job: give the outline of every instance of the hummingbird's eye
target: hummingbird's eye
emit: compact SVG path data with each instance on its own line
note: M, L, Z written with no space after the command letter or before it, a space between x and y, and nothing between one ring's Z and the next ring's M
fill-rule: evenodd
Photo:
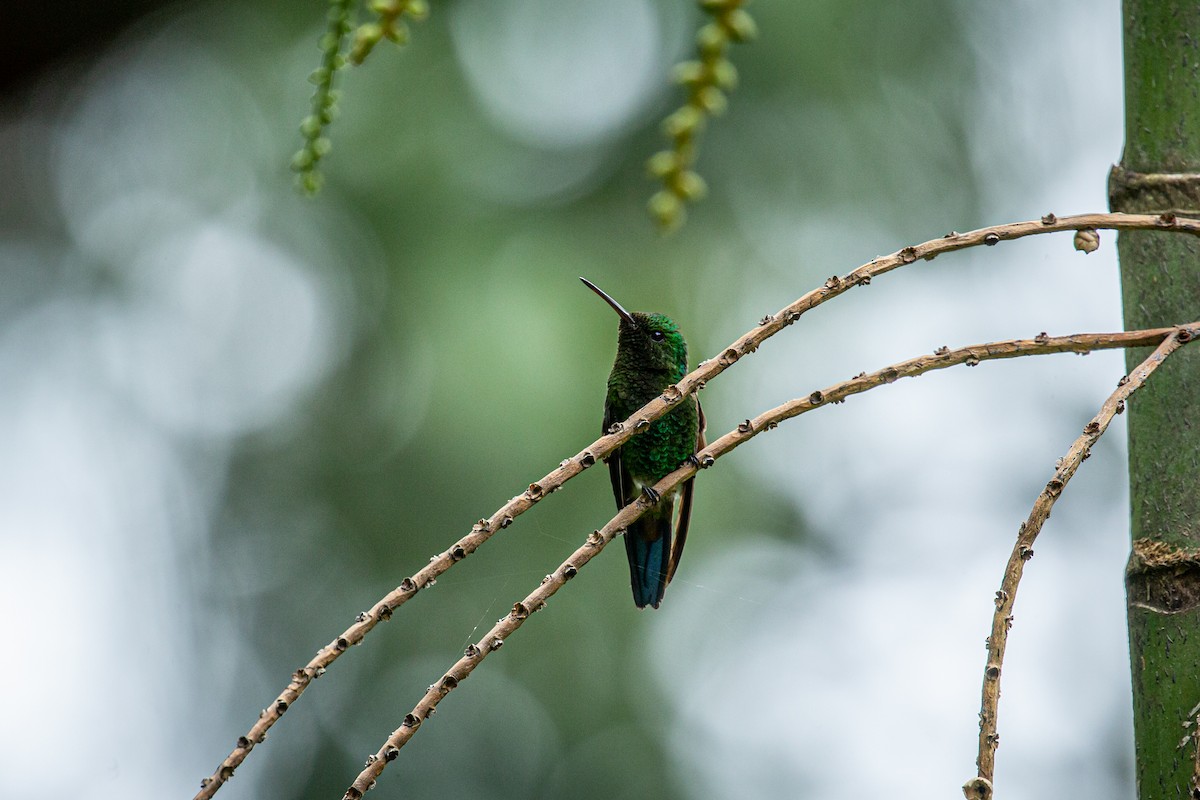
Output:
M664 332L659 330L653 330L650 334L650 338L654 341L658 342L662 341L665 337Z

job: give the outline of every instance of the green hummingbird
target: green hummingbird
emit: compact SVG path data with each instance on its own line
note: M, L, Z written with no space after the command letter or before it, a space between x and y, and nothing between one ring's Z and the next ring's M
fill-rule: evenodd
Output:
M634 500L640 491L654 506L628 528L624 535L634 601L639 608L660 606L667 586L676 571L687 536L693 497L693 479L689 479L661 498L652 486L691 458L705 446L705 421L698 399L693 394L607 458L614 497L619 510ZM687 369L687 345L677 326L668 316L656 313L628 312L608 294L583 277L583 283L607 302L620 317L616 358L608 380L602 429L606 434L614 423L623 421L685 376Z

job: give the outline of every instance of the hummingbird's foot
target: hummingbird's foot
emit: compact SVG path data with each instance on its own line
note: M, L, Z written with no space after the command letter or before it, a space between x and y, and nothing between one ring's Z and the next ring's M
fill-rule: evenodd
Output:
M701 462L696 454L693 454L688 456L685 462L687 464L698 469L702 468Z
M646 500L648 504L652 506L657 504L661 499L661 494L651 486L647 485L642 487L642 495Z

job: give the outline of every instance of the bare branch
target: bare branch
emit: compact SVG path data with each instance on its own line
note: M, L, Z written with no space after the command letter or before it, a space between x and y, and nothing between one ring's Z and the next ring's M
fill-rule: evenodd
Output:
M995 342L950 350L941 348L933 354L921 356L870 373L860 375L776 407L742 423L696 454L695 464L689 461L653 486L661 496L758 434L773 429L781 422L820 407L841 402L849 396L927 372L961 364L973 366L985 360L1065 352L1075 352L1161 344L1157 353L1169 352L1191 336L1200 333L1200 321L1189 328L1165 328L1131 332L1050 337L1044 334L1032 339ZM465 680L488 655L498 649L536 611L601 550L653 505L642 495L619 512L601 529L593 532L577 550L478 641L431 687L377 752L369 756L365 767L347 790L342 800L357 800L372 788L389 761L393 761L425 720L433 714L441 700ZM1140 386L1142 365L1128 381Z
M1151 229L1200 235L1200 220L1167 215L1109 214L1084 214L1059 219L1050 213L1038 220L987 227L961 234L954 233L874 259L841 277L834 277L762 321L723 350L720 356L704 362L671 388L620 424L537 481L485 519L480 519L468 533L434 558L423 569L403 581L366 612L361 613L343 633L320 650L305 666L295 671L289 684L263 712L210 777L204 779L194 800L206 800L213 796L289 707L294 704L316 677L352 646L358 644L381 621L389 619L394 611L456 563L475 551L496 532L507 527L524 512L596 462L601 461L688 396L815 307L892 270L945 253L1034 235L1089 229L1138 230Z
M1008 633L1013 620L1012 611L1025 563L1034 556L1032 547L1055 503L1083 460L1089 457L1091 448L1107 429L1114 416L1124 411L1126 399L1141 387L1158 366L1175 350L1192 339L1200 330L1193 325L1182 328L1163 340L1150 356L1121 381L1058 464L1055 473L1037 498L1025 522L1020 525L1016 542L1005 569L1001 587L997 592L983 682L977 764L978 774L962 787L966 800L990 800L993 794L995 751L998 745L997 720L1001 673Z

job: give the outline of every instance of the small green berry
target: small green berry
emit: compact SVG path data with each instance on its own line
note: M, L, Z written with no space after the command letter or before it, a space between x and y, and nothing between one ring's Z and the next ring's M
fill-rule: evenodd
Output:
M291 163L291 169L295 171L300 172L311 168L314 163L314 158L312 153L307 147L294 154Z
M731 91L735 89L738 81L738 74L736 68L730 60L723 58L716 60L710 67L715 85L726 91Z
M682 166L679 156L675 151L669 150L664 150L656 153L648 160L647 165L648 170L653 177L661 178L678 171Z
M302 121L299 128L302 135L306 138L311 139L315 137L320 133L321 127L321 123L318 117L314 115L308 115Z
M723 52L728 43L728 35L724 27L714 22L703 26L697 34L697 46L703 56L709 57L716 56Z
M747 11L739 8L731 11L722 20L730 35L735 41L746 42L755 39L758 32L756 23Z
M673 139L685 138L690 136L704 125L704 115L701 110L690 105L681 108L671 114L664 120L663 129L667 136Z
M703 198L707 193L707 185L703 178L695 172L688 170L680 173L674 182L674 186L683 199L694 202Z
M675 66L673 70L673 79L675 83L688 85L698 83L704 80L706 70L705 65L698 61L686 61Z
M424 21L429 15L430 11L428 2L425 0L410 0L404 12L415 21Z
M727 107L727 99L722 91L714 86L707 86L700 90L696 95L696 99L700 106L709 114L713 116L717 116L723 113Z
M384 36L398 45L403 45L408 42L409 34L407 26L404 23L397 20L393 20L384 27Z
M319 172L311 171L301 173L298 177L300 186L305 193L311 196L318 193L323 183L323 177Z
M664 232L676 229L681 225L686 215L682 201L675 194L664 190L656 193L652 196L648 204L649 211Z

